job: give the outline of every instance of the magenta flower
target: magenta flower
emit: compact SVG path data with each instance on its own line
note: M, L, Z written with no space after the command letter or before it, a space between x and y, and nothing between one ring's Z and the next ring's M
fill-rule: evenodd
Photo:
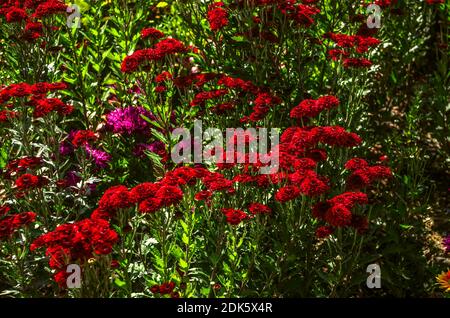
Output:
M85 148L89 158L93 159L96 165L100 168L106 168L108 163L112 158L109 154L103 151L93 148L89 145L85 145L87 146Z
M443 244L445 248L447 253L450 252L450 233L445 239L444 237Z
M135 107L131 106L129 107L116 109L107 115L107 127L113 131L114 133L132 135L130 134L137 133L146 134L149 130L149 123L141 115L153 120L157 118L150 112L141 107Z

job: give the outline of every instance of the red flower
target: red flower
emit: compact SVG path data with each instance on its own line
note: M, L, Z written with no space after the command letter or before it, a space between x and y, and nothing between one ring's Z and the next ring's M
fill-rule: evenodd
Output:
M22 226L27 225L34 222L36 218L36 213L32 212L25 212L15 215L12 221L12 225L17 228L21 227Z
M142 58L140 58L135 55L129 55L131 56L126 56L121 65L121 71L124 73L131 73L136 70L139 66L142 60Z
M11 210L9 206L5 205L1 206L0 207L0 217L2 217L8 214L10 210Z
M150 289L150 291L154 294L159 293L160 287L159 285L153 285Z
M227 224L228 223L232 225L237 225L241 223L244 220L248 218L248 215L244 212L240 210L236 209L228 208L224 208L223 207L222 212L226 217Z
M45 234L37 238L30 246L30 250L33 251L41 247L46 247L46 256L50 257L49 264L51 268L60 269L64 269L65 265L76 263L84 263L87 259L95 257L99 255L109 254L112 250L113 245L117 243L119 238L116 232L111 229L107 221L98 219L94 220L90 219L85 219L81 221L69 224L64 224L59 226L53 231Z
M367 194L360 192L346 192L332 198L332 199L328 200L328 203L333 205L340 204L344 205L345 206L349 209L353 208L353 207L357 204L363 205L368 203L368 199Z
M56 0L49 0L45 2L38 5L33 15L33 17L40 18L50 15L60 13L65 13L67 9L67 5L60 1Z
M334 228L333 228L329 226L322 226L318 228L317 227L315 234L316 237L320 239L323 238L325 238L329 236L334 232Z
M172 54L181 53L186 51L186 48L184 44L180 41L176 39L172 38L167 38L157 43L154 48L157 53L163 56L166 55Z
M208 14L208 20L212 31L217 31L228 25L229 21L228 20L228 14L226 10L222 8L225 4L222 2L216 2L209 6L207 16Z
M14 229L12 225L12 217L8 217L0 221L0 239L6 238L11 236L13 233Z
M156 192L156 196L161 202L162 206L167 206L165 207L179 203L183 198L183 193L179 187L178 186L164 185Z
M157 191L160 187L160 185L154 183L146 182L141 184L140 184L135 187L131 189L130 194L135 198L137 202L141 202L146 199L151 198L155 196Z
M15 117L17 117L17 112L6 110L1 110L0 113L0 123L4 123L9 122L9 120Z
M371 183L371 178L367 171L363 169L360 169L355 171L348 177L346 181L347 189L351 190L362 189L368 187Z
M337 49L332 49L328 51L328 55L332 60L336 61L344 57L344 58L349 56L350 54L347 52L343 50Z
M157 211L163 206L162 203L161 199L157 198L148 198L141 202L140 202L138 210L142 213L153 213Z
M251 213L255 215L258 214L271 214L272 210L267 206L263 204L259 203L251 203L248 208Z
M323 143L331 146L348 147L354 147L360 144L362 141L361 137L354 133L348 132L342 127L338 126L327 126L323 127L317 127L311 130L316 134L317 138Z
M154 28L146 28L141 31L141 38L144 39L148 38L155 39L159 39L164 37L165 36L164 33Z
M204 106L205 102L208 100L215 99L225 95L229 92L228 91L227 89L220 89L216 90L198 93L191 102L189 106Z
M212 192L208 190L204 190L206 191L201 191L195 194L194 198L198 201L205 201L209 200L212 196Z
M276 194L275 195L275 199L280 202L283 203L288 201L293 200L301 195L301 192L298 187L292 186L286 186L281 188L280 188Z
M75 134L72 140L72 144L76 147L80 147L97 140L97 136L96 135L93 131L87 130L80 130L75 133Z
M173 291L175 287L175 283L173 282L166 282L159 286L159 293L163 295L168 294L169 294Z
M114 186L105 191L99 202L99 207L106 210L126 209L132 206L136 203L136 199L130 191L128 191L127 187L120 185Z
M436 4L442 4L446 1L444 0L426 0L427 4L431 5Z
M369 165L366 160L359 158L355 158L348 160L345 164L345 169L355 171L355 170L364 169L368 167Z
M63 270L59 271L55 274L53 276L54 281L57 283L60 288L66 288L67 286L67 280L70 274L69 272L68 274L64 268Z
M20 8L14 7L12 7L7 11L6 16L6 21L9 23L18 22L26 20L28 17L26 11Z
M369 60L365 58L345 58L343 64L345 68L351 68L349 67L359 68L363 68L370 67L373 63Z
M345 205L341 204L337 204L331 207L325 214L325 218L326 222L335 227L342 227L347 226L351 224L352 217L352 213L351 212Z
M42 163L42 159L38 157L26 157L19 159L17 162L17 170L20 170L33 169L37 167Z
M323 194L329 190L329 186L323 181L314 173L312 173L307 176L302 182L299 187L300 191L304 194L311 197L318 196L322 195Z
M37 176L29 174L23 174L25 175L20 176L15 182L16 187L20 190L24 190L37 187L40 185L40 178Z
M171 294L170 292L170 297L173 298L178 299L176 298L180 298L180 293L178 292L172 292Z
M340 102L336 97L332 96L324 96L316 100L308 99L303 101L297 106L291 110L290 117L293 118L314 117L318 115L325 110L329 110L338 106Z

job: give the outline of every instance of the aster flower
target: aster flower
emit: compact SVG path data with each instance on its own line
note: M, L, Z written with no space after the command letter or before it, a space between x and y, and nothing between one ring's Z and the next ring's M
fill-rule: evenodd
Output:
M443 272L439 275L436 278L437 281L442 289L447 292L450 292L450 270L446 272Z
M107 167L107 163L111 160L112 157L107 153L103 151L93 148L89 145L85 145L87 146L85 148L89 158L92 158L97 166L100 168L105 168Z
M131 135L136 132L141 133L147 132L149 124L141 115L151 119L155 119L153 114L141 107L135 107L131 106L129 107L116 109L107 115L107 125L114 133Z

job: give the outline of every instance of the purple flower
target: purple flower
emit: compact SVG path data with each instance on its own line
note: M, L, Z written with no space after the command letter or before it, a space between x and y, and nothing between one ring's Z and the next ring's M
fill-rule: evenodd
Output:
M76 186L78 182L80 182L82 179L77 172L73 171L68 171L66 174L65 179L67 183L67 186Z
M87 146L85 148L89 158L92 158L97 166L101 168L105 168L107 167L107 163L111 160L112 157L107 153L103 151L93 148L89 145L85 145Z
M445 239L444 237L443 244L446 249L446 252L450 252L450 233Z
M122 134L126 134L130 135L136 132L144 134L148 132L149 123L140 116L142 115L152 120L156 119L154 115L150 112L141 107L135 107L131 106L129 107L116 109L107 115L107 127L115 133Z
M73 153L73 146L69 143L65 141L61 142L59 147L59 151L62 156L67 156Z
M86 191L88 195L89 195L96 191L97 189L97 184L95 183L90 183L86 185L88 186L87 187Z
M165 145L163 142L157 141L150 144L138 144L133 150L133 155L140 157L142 157L145 153L143 152L148 151L158 153L165 150Z

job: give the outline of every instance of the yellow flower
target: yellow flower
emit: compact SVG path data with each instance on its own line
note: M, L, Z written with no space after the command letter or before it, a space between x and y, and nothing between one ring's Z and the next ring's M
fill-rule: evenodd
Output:
M440 285L440 287L446 291L446 292L450 292L450 270L446 272L442 272L441 274L436 277L437 281Z

